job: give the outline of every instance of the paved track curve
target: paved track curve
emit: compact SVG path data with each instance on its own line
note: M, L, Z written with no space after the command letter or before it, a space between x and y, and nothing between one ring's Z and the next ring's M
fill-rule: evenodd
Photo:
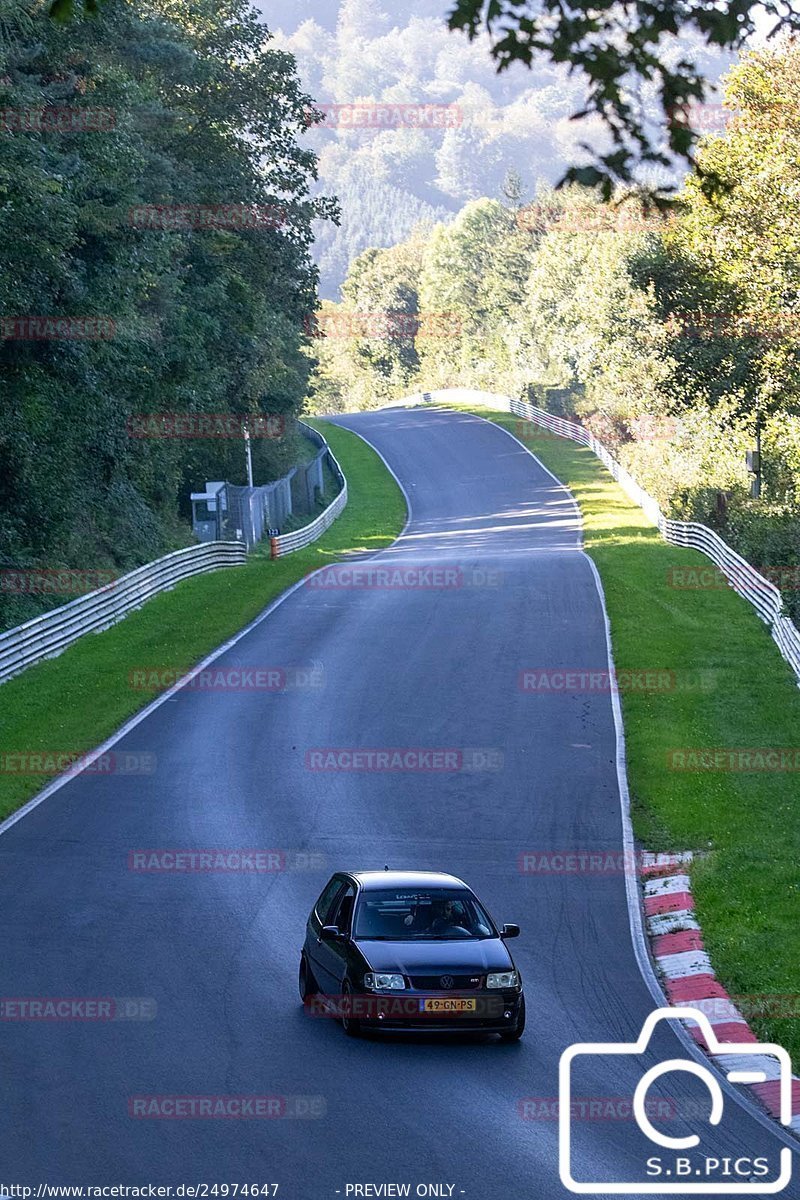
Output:
M570 497L520 445L489 423L449 411L396 409L339 419L379 449L409 492L413 516L401 540L362 567L439 568L454 587L378 587L302 586L220 657L215 667L321 666L324 686L270 693L183 690L151 711L114 749L152 752L158 764L153 776L78 775L0 836L3 996L150 996L158 1006L153 1020L100 1022L0 1022L0 1183L278 1183L286 1200L334 1200L352 1184L445 1184L472 1200L517 1200L568 1195L558 1180L557 1124L537 1102L557 1097L559 1054L573 1041L634 1039L654 1004L635 959L622 874L525 874L518 861L525 852L621 850L622 835L612 706L608 694L526 694L517 684L523 668L607 669L603 609ZM295 988L306 912L333 869L384 866L449 870L470 882L498 921L517 921L524 931L512 948L525 978L530 1028L519 1046L488 1040L347 1039L333 1022L304 1015ZM129 1097L178 1094L316 1096L326 1115L306 1120L132 1120ZM132 849L161 848L272 847L324 857L324 866L263 874L142 874L127 867ZM492 752L456 772L316 771L306 767L308 751L321 748L444 748ZM636 1180L649 1151L632 1120L580 1121L575 1170L605 1179ZM724 1121L703 1139L713 1155L778 1154L779 1137L730 1099ZM618 1102L630 1097L642 1067L627 1060L588 1071L581 1094ZM653 1047L663 1058L683 1051L667 1029ZM701 1096L688 1083L671 1092L679 1105ZM673 1117L667 1132L686 1134L684 1119Z

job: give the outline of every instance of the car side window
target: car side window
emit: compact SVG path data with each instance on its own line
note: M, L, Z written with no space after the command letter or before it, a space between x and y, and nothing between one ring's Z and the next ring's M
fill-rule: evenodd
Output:
M328 923L336 925L341 932L350 933L355 897L355 887L349 883L333 905Z
M332 910L335 902L344 886L344 882L341 877L335 876L327 884L315 905L315 911L322 925L331 923Z

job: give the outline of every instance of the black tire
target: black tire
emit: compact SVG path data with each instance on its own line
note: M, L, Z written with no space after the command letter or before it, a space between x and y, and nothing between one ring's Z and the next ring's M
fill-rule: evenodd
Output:
M523 994L520 999L520 1004L517 1019L513 1027L507 1031L501 1032L500 1037L503 1042L512 1043L520 1040L524 1032L526 1020L525 999Z
M314 976L307 962L306 955L301 955L298 981L301 1000L304 1005L313 999L320 992Z
M359 1037L362 1032L361 1021L346 1015L347 1000L353 996L352 989L348 981L344 980L342 987L342 993L343 1009L341 1019L342 1027L346 1035L350 1037Z

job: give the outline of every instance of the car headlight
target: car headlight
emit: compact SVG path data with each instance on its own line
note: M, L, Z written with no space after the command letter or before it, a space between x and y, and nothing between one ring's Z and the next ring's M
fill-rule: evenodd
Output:
M517 971L507 971L505 972L491 973L487 975L486 987L490 989L507 988L515 988L519 986L519 977Z
M365 974L364 979L364 985L367 989L374 990L401 990L405 989L405 981L402 974L384 973L374 973L370 972Z

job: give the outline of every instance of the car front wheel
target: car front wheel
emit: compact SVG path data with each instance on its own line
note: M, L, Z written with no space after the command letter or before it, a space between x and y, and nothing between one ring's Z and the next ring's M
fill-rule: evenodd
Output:
M318 994L318 986L304 954L301 956L298 981L301 1000L305 1004L311 1000Z
M348 1008L352 1002L353 994L351 986L346 979L342 986L342 1015L341 1019L342 1027L347 1035L351 1037L358 1037L361 1033L361 1022L348 1014Z
M521 996L517 1018L514 1026L507 1031L502 1032L500 1035L501 1040L505 1042L516 1042L522 1037L525 1027L526 1015L524 995Z

